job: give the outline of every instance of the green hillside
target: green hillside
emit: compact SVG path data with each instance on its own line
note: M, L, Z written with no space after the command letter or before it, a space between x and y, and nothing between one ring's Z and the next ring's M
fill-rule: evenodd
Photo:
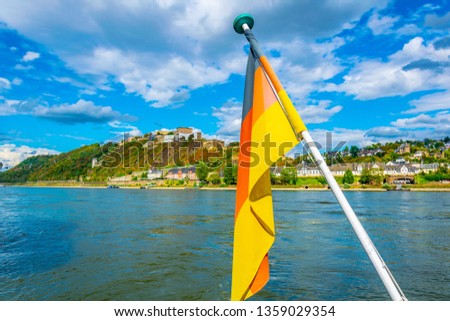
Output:
M0 173L0 182L15 182L38 181L67 180L78 180L82 177L87 175L92 163L92 159L102 155L102 150L99 144L87 145L69 152L57 155L45 156L39 156L31 157L27 159L7 172Z
M109 143L104 145L96 144L81 147L72 151L54 156L38 156L29 158L7 172L0 173L0 182L65 181L69 180L89 182L106 182L108 178L124 176L136 171L144 171L152 167L168 168L176 166L194 165L202 160L211 165L219 160L223 160L224 153L213 143L205 143L192 140L181 142L147 144L148 140L144 139L121 143ZM92 161L95 157L98 162L97 166L92 167ZM232 156L227 153L227 158Z
M53 155L42 155L38 156L34 156L27 159L22 162L13 168L5 172L0 173L0 182L26 182L31 174L43 168L46 164L50 162L51 159L57 157Z
M151 141L145 136L137 137L127 142L101 144L94 144L57 155L31 157L9 170L0 174L0 182L9 183L20 182L53 181L107 182L109 178L113 178L132 174L134 172L143 172L153 167L162 168L196 165L201 161L210 167L211 171L223 170L238 160L238 143L231 143L224 150L222 144L214 140L195 140L191 138L181 141L173 141L169 143L164 143L155 140ZM404 143L400 142L372 145L361 149L355 146L347 147L342 151L325 153L326 162L336 163L336 159L349 163L385 162L401 158L412 163L416 162L446 164L450 162L450 149L446 147L450 141L447 136L444 140L407 141L410 150L399 153L398 147ZM291 167L308 160L308 155L302 155L295 159L281 158L277 163L278 167ZM422 158L417 158L414 154L417 150L424 153ZM93 168L93 159L98 159ZM429 176L428 180L433 181L433 177ZM366 156L370 150L370 156Z
M96 182L105 181L109 178L127 175L137 171L145 171L152 167L163 168L169 168L177 166L182 166L195 165L200 161L204 161L211 165L215 161L219 160L223 161L224 153L219 145L212 143L203 144L203 141L189 141L165 143L154 143L148 144L146 138L140 140L107 146L103 146L103 154L99 159L99 165L90 170L88 174L87 180Z

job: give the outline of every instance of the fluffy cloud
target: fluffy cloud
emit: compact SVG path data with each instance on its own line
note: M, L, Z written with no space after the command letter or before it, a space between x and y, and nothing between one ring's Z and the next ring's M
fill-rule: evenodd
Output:
M212 116L218 118L217 126L219 127L215 135L227 141L235 141L239 139L240 128L241 128L242 103L236 101L233 99L227 102L221 107L213 107ZM342 106L334 106L330 107L331 103L330 101L319 101L314 105L309 105L298 110L305 123L310 124L323 123L329 121L332 116L342 110Z
M104 123L119 119L128 118L132 117L128 115L123 115L118 112L113 110L110 106L96 106L93 102L80 99L76 104L66 104L50 107L39 106L33 111L33 115L39 117L66 124L85 123L91 122L92 123Z
M130 137L141 136L142 132L135 126L130 125L130 124L115 120L108 123L108 125L115 129L119 129L118 130L114 130L110 132L110 133L114 135L113 141L118 141L123 140L126 136Z
M337 128L333 128L333 130L317 129L310 130L311 136L321 150L327 151L338 150L346 146L350 146L354 145L359 146L366 146L375 143L377 140L366 136L366 130L357 129Z
M1 77L0 78L0 90L5 89L10 89L11 87L11 83L8 79Z
M303 108L299 108L299 112L303 120L308 124L314 124L328 122L332 116L341 111L343 107L339 105L330 107L332 101L319 101L317 105L309 105Z
M442 137L450 135L450 113L447 111L437 112L435 115L422 114L409 118L401 118L391 122L391 126L383 126L372 128L366 132L365 136L378 142L384 142L399 138L408 140L422 140L426 138L442 139Z
M84 73L94 73L98 75L102 75L105 80L111 75L118 81L125 85L127 92L136 92L142 95L144 99L152 103L153 107L160 107L184 101L189 97L189 90L198 88L208 84L212 84L226 81L230 72L213 65L208 65L201 60L195 61L189 61L179 56L158 57L157 55L149 54L136 54L123 52L117 49L96 48L92 56L87 56L78 57L76 63L80 71Z
M242 104L234 100L230 100L221 107L213 107L212 117L213 116L219 119L217 124L219 128L215 134L219 135L232 137L230 139L238 140L241 126L242 112Z
M3 91L5 91L11 89L12 86L10 85L20 85L22 84L22 80L21 79L16 77L11 81L5 78L1 77L0 78L0 92ZM0 100L2 100L4 98L0 96Z
M333 53L333 51L343 45L345 41L341 38L337 37L328 41L319 43L298 39L286 43L278 42L271 42L267 43L267 51L274 51L279 52L280 57L272 58L271 63L289 94L295 103L304 103L310 93L324 87L323 82L331 78L344 69L341 64L342 63Z
M44 155L59 154L59 152L54 150L43 148L35 148L23 145L24 146L17 146L14 144L5 144L0 146L0 160L5 166L12 167L18 164L27 158L34 156L40 155Z
M424 31L416 25L414 24L407 24L403 26L394 31L396 35L417 35Z
M402 137L404 136L404 132L400 131L399 129L394 127L380 126L381 127L376 127L371 129L366 132L365 136L369 137L373 137L392 138Z
M376 11L370 18L367 24L367 26L371 29L373 34L376 35L384 34L392 32L392 28L395 23L399 20L399 17L380 16Z
M22 59L25 62L29 62L38 59L40 57L40 53L35 52L31 51L27 51L25 55L24 55Z
M399 128L409 128L413 129L426 128L434 129L438 131L446 133L450 133L450 114L448 111L438 112L435 116L431 116L426 114L421 114L415 117L411 118L405 118L399 119L393 122L392 121L392 125Z
M411 101L410 104L415 107L404 112L404 114L417 114L417 113L433 111L437 110L450 109L450 91L440 92L424 96L418 99Z
M449 65L450 48L443 48L438 50L431 44L424 44L424 39L417 37L405 44L401 50L388 57L388 61L376 60L362 60L357 63L344 78L344 82L340 84L330 84L324 89L327 91L333 91L344 92L358 99L363 100L373 99L381 97L404 95L417 91L435 89L450 89L450 63Z
M7 100L0 96L0 116L5 116L14 115L19 113L17 109L18 109L18 105L20 102L21 101L13 100Z
M98 86L107 85L112 81L122 83L128 92L141 95L155 107L177 104L189 98L189 92L197 88L226 81L232 73L242 73L245 69L245 56L241 49L246 43L244 37L237 36L231 29L231 23L236 15L242 12L252 12L256 19L255 33L262 35L261 40L265 43L280 41L284 47L290 46L286 39L304 38L303 51L315 46L314 39L318 37L329 37L341 31L349 22L360 18L363 13L373 8L381 9L387 4L387 0L377 0L359 1L355 0L315 2L307 1L244 1L238 0L220 1L199 0L192 3L180 0L137 1L71 1L58 4L51 0L35 1L33 6L15 0L5 0L0 5L0 19L29 38L41 42L57 54L75 70L96 79ZM340 69L331 59L325 59L327 64L311 66L305 63L287 65L283 68L287 80L286 85L294 98L303 99L309 90L316 88L317 82L332 76ZM302 84L294 86L294 79L301 79ZM58 30L58 32L42 32L42 30ZM303 88L297 93L295 88Z

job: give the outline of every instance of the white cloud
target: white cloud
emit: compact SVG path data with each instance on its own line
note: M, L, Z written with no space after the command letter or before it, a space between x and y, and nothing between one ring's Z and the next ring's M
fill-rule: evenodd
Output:
M208 116L208 113L198 112L193 112L194 115L199 116Z
M33 115L58 122L70 124L91 122L92 123L105 123L114 120L126 118L128 119L132 116L122 114L114 110L109 106L97 106L92 102L81 99L74 104L63 104L58 106L48 107L40 106L34 109L32 113Z
M397 128L393 127L383 126L379 126L381 127L375 127L367 131L365 135L369 137L394 138L401 137L405 134Z
M341 111L343 107L339 105L334 106L330 107L331 101L322 100L317 103L319 104L313 105L309 105L303 108L299 108L299 113L302 118L306 124L314 124L328 122L332 116Z
M15 77L12 82L13 85L17 85L18 86L22 84L23 82L23 80L17 77Z
M116 129L123 129L121 130L117 130L109 132L115 135L114 136L113 141L118 141L123 140L125 136L133 137L138 136L142 136L142 132L135 126L119 121L116 120L109 122L108 125Z
M22 59L25 62L29 62L38 59L40 57L40 53L35 52L31 51L27 51L25 55L24 55Z
M335 128L331 130L321 129L316 129L310 130L311 136L318 146L323 151L337 150L353 145L361 147L368 146L377 143L384 143L397 140L400 138L404 140L422 140L426 138L439 139L450 135L450 114L443 112L433 117L426 115L409 119L400 119L390 124L393 126L385 126L375 127L367 130L359 129ZM306 150L300 146L295 149L294 153L301 153Z
M393 25L399 20L399 17L380 16L378 12L375 12L370 18L367 24L368 26L372 31L374 35L377 35L391 33Z
M239 140L239 135L241 126L242 110L242 103L237 102L236 100L232 99L227 102L221 107L213 107L212 117L213 116L219 119L217 123L218 129L215 135L219 135L223 137L229 137L230 140Z
M242 103L236 101L233 98L220 107L213 107L212 117L213 116L219 119L217 123L218 129L214 135L219 139L230 141L235 141L239 140L239 135L241 127L242 109ZM319 101L314 105L309 105L303 108L299 108L299 113L306 124L310 124L323 123L329 121L332 116L342 110L342 106L334 106L330 107L331 103L330 101Z
M342 62L334 55L333 51L343 45L345 42L341 37L336 37L329 41L319 43L296 39L288 43L276 42L272 42L267 44L268 51L275 50L280 53L280 57L270 59L274 69L293 101L298 104L303 103L311 92L324 88L323 81L331 78L344 69L341 64Z
M11 83L8 79L1 77L0 78L0 90L5 89L10 89L11 87Z
M14 69L18 70L23 71L29 70L35 68L31 65L27 65L17 64L14 66Z
M450 113L447 111L441 111L443 112L438 112L435 116L431 116L426 114L421 114L415 117L411 118L405 118L399 119L391 123L394 126L400 128L405 128L416 129L425 128L434 129L443 132L450 133Z
M423 32L423 30L416 25L414 24L407 24L403 26L394 31L398 35L414 35L419 34Z
M22 84L22 80L21 79L16 77L11 81L5 78L1 77L0 78L0 93L2 90L5 91L11 89L12 86L10 85L20 85Z
M352 68L348 74L344 76L344 82L340 84L330 84L325 87L324 91L333 91L344 92L361 100L365 100L398 95L402 96L417 91L435 89L450 89L450 48L436 50L432 44L424 44L424 39L417 37L405 44L401 50L388 57L387 62L380 60L361 60ZM423 61L428 62L428 64L418 63Z
M334 150L338 146L342 146L342 147L355 145L358 146L367 146L376 142L373 138L366 136L366 130L357 129L337 128L333 128L333 130L317 129L310 130L311 136L318 146L323 148L327 150Z
M18 107L20 103L20 101L16 100L9 100L5 99L2 97L0 97L0 116L8 116L18 114Z
M417 113L433 111L437 110L450 109L450 94L449 90L444 92L440 92L424 96L418 99L411 101L410 104L415 107L402 113L407 114L417 114Z
M340 128L333 128L332 130L318 129L309 130L310 134L316 145L322 152L329 151L336 151L344 149L347 145L349 147L353 145L362 147L370 145L379 141L379 139L366 136L367 130ZM310 152L303 142L294 148L289 154L290 157L294 157Z
M178 56L157 57L151 54L136 55L131 53L126 53L116 49L97 48L91 57L80 57L76 64L81 72L87 73L92 72L102 75L106 79L111 75L126 86L126 91L131 93L136 92L142 95L145 100L151 102L153 107L160 107L185 101L189 96L189 90L196 89L205 85L218 83L226 81L230 72L213 65L208 65L204 62L200 60L196 61L188 61L182 57Z
M43 148L35 148L23 145L21 146L17 146L14 144L5 144L0 146L0 160L5 166L12 167L18 164L24 160L30 157L40 155L48 155L59 154L59 151Z
M303 38L301 52L319 46L312 39L334 36L351 21L355 21L371 8L382 9L389 1L371 0L363 1L355 0L315 2L307 1L244 1L238 0L218 1L200 0L196 1L170 0L146 1L135 0L110 2L105 0L56 3L51 0L37 0L31 5L16 0L5 0L0 3L0 19L26 36L45 45L58 55L74 70L94 78L98 86L108 86L112 80L124 84L128 93L137 93L156 107L183 103L189 97L191 91L201 87L226 82L232 73L242 74L245 69L245 56L241 49L246 43L244 37L236 35L231 28L232 20L241 12L252 12L256 20L255 31L263 43L280 42L284 46ZM323 65L303 63L283 64L282 71L286 77L286 86L295 99L301 99L317 87L317 83L334 75L341 69L330 54ZM292 50L293 55L298 56L298 51ZM320 52L315 52L316 58L320 57ZM284 26L289 20L289 27ZM17 68L25 68L19 64Z

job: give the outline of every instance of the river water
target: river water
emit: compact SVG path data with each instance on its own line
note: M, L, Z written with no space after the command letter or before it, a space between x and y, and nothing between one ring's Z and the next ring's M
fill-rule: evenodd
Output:
M148 190L8 187L0 189L0 300L228 300L230 292L232 246L235 192L223 190ZM330 191L273 191L277 239L270 253L271 279L264 289L251 299L257 300L390 300L388 295L340 208ZM435 192L346 192L349 201L409 300L450 300L450 194Z

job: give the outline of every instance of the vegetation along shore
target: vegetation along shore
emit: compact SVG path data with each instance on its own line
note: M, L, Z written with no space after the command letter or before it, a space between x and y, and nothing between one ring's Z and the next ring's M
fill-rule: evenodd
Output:
M188 127L181 127L172 132L157 131L137 137L129 137L117 143L97 144L88 145L59 155L44 155L31 157L11 168L0 163L0 183L4 185L78 187L95 187L104 188L108 186L127 188L172 188L233 189L237 181L237 166L239 158L239 142L226 143L219 140L202 138L201 134ZM344 190L383 191L383 190L442 191L450 190L450 137L439 140L399 141L362 147L352 146L324 152L324 157L337 181ZM303 190L327 190L327 184L308 154L295 154L290 157L280 158L271 168L271 181L274 189Z

